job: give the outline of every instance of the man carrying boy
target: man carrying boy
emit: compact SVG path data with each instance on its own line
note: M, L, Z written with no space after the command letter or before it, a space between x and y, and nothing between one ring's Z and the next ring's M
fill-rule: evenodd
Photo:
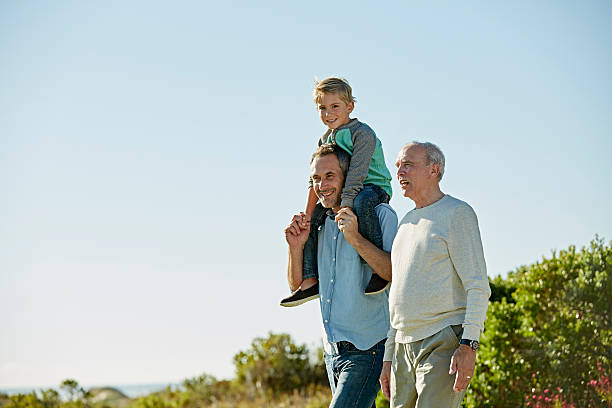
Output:
M388 292L384 292L377 296L366 296L362 290L374 271L389 282L391 278L391 261L389 252L397 229L397 216L391 207L384 203L375 207L377 218L382 230L383 249L379 249L359 233L357 218L351 209L341 207L341 194L351 158L344 150L333 144L320 145L311 160L311 175L313 190L327 213L318 234L318 266L321 298L320 307L323 324L323 340L328 376L333 395L330 408L353 407L369 408L373 405L379 388L378 379L381 372L386 336L389 325ZM295 291L303 282L302 268L304 247L310 232L310 224L303 222L304 213L295 215L284 231L289 248L289 255L287 277L290 288Z
M377 247L382 248L382 236L381 227L374 208L380 203L388 203L392 193L390 184L391 176L386 166L381 143L369 126L349 117L354 108L354 99L351 88L346 80L339 78L327 78L317 83L314 92L314 98L322 123L329 128L318 142L319 146L328 143L336 144L350 154L350 163L346 177L346 182L341 195L341 207L351 209L356 215L359 221L359 233ZM317 204L318 199L311 186L309 190L306 208L301 227L305 228L307 223L311 224L311 234L304 247L303 264L303 278L301 286L291 295L281 301L281 306L296 306L319 297L319 287L317 277L317 264L316 260L317 240L316 231L325 218L325 212L322 206ZM374 272L371 280L365 283L363 289L366 295L376 295L386 290L389 285L389 280Z

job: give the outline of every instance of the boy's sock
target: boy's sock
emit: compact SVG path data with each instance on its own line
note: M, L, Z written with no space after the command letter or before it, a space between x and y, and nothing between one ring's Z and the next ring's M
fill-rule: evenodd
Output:
M280 305L286 307L293 307L298 306L311 300L319 298L319 286L318 281L316 284L304 290L298 288L295 292L289 296L281 300Z

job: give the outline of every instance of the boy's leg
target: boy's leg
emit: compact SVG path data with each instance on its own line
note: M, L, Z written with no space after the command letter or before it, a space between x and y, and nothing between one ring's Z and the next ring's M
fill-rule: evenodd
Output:
M375 185L367 184L359 194L355 197L353 210L358 217L359 233L379 248L382 249L382 232L380 224L375 208L379 204L388 202L389 198L386 192L381 188ZM382 278L377 274L373 274L370 281L364 291L366 295L372 295L380 293L388 287L389 282Z
M389 202L388 194L378 186L367 183L355 198L353 204L353 210L358 218L358 229L360 234L382 250L382 232L379 220L375 208L378 204Z
M318 230L325 220L326 209L319 204L317 204L311 217L309 238L305 244L303 252L303 270L302 268L303 287L297 290L289 296L281 300L280 306L291 307L300 305L308 301L319 298L318 283L318 269L317 258Z
M327 210L319 203L315 206L310 222L310 232L309 237L304 247L303 258L303 271L302 273L303 279L312 278L318 278L318 261L317 257L318 235L319 227L324 223Z

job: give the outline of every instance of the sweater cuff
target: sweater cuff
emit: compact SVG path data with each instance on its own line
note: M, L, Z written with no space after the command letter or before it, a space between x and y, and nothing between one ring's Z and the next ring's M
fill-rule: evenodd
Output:
M481 332L480 328L477 327L472 325L465 325L464 328L462 336L463 339L476 340L478 341L480 337Z
M392 328L390 328L387 339L385 343L385 349L383 359L383 361L393 361L393 357L395 349L395 338L396 330Z

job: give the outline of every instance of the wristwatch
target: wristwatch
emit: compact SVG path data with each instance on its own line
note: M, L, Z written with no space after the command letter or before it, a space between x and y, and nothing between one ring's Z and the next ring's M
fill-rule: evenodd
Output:
M465 345L469 346L472 350L476 352L477 351L479 347L479 343L477 340L461 339L459 343Z

